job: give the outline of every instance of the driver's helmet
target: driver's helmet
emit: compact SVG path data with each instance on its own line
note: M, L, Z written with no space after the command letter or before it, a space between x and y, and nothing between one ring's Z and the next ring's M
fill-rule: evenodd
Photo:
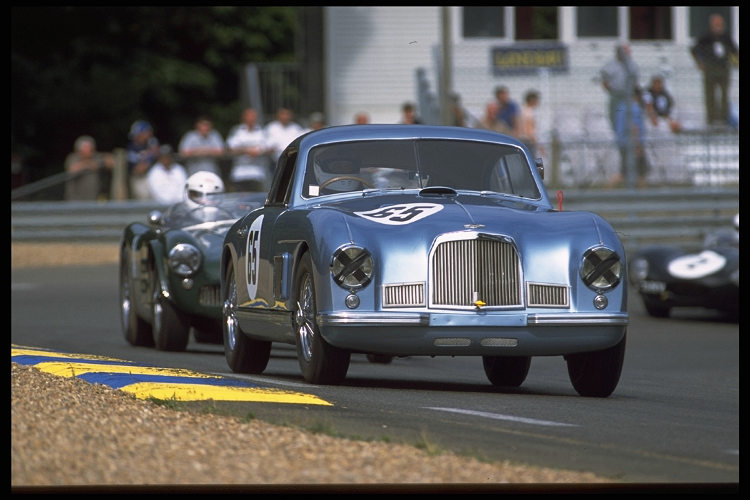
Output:
M199 171L189 177L186 182L185 189L185 203L191 208L195 208L212 204L212 196L224 192L224 184L221 178L217 174L207 171Z
M317 183L320 185L331 179L344 176L346 177L359 176L360 171L359 162L352 158L341 156L326 156L318 155L314 162L314 170ZM347 178L335 181L327 185L324 189L334 192L343 192L357 190L361 189L362 183L358 180Z

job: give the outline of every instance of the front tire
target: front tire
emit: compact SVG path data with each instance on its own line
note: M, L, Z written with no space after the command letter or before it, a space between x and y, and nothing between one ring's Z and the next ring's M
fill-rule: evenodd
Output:
M665 318L669 317L670 313L670 308L665 306L659 305L653 302L654 301L644 300L643 303L646 310L649 315L656 318Z
M190 324L189 320L184 314L177 310L171 302L162 295L157 272L152 261L151 266L150 279L152 283L152 306L153 318L152 322L153 338L156 348L163 351L184 351L189 343Z
M222 290L222 328L225 357L230 368L234 372L238 373L261 374L265 369L270 359L271 341L261 341L249 338L240 328L237 316L237 288L233 266L230 265L227 271L225 284Z
M492 384L496 386L507 387L518 387L525 381L530 367L531 357L517 356L518 357L502 356L483 356L483 363L485 374Z
M295 280L297 293L295 299L296 309L294 318L298 361L304 378L307 382L314 384L337 384L344 380L350 364L350 353L329 344L322 338L316 318L317 310L315 284L311 257L306 253L301 260Z
M140 317L136 313L133 295L134 291L133 284L129 270L131 266L131 262L128 249L123 245L120 254L119 296L121 319L121 324L124 336L127 342L134 346L140 346L153 347L154 345L151 325Z
M572 354L565 357L570 379L574 388L582 397L608 397L615 389L619 381L624 360L626 340L626 334L624 334L622 340L614 346L600 351Z

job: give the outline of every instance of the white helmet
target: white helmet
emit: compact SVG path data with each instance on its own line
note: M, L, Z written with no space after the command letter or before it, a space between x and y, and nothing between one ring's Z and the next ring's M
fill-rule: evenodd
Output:
M333 178L345 176L345 177L358 176L360 171L358 164L355 160L343 158L334 158L326 160L321 160L318 156L314 163L314 168L316 179L319 185ZM342 192L360 190L362 187L362 183L354 179L349 178L338 180L327 185L324 189L336 192Z
M215 194L224 193L224 183L218 175L212 172L206 171L199 171L189 177L186 182L185 189L185 203L192 208L200 206L211 205L210 197Z

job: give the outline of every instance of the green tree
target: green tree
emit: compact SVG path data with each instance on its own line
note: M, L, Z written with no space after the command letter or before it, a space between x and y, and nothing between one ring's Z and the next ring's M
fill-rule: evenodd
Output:
M177 144L182 134L191 127L196 116L206 113L212 117L218 130L225 134L238 118L239 74L248 62L290 62L295 60L295 42L298 7L156 7L152 6L118 7L13 7L11 11L11 138L13 150L21 153L36 179L61 171L64 159L78 135L89 134L95 137L101 151L126 146L130 124L137 119L149 119L162 143Z

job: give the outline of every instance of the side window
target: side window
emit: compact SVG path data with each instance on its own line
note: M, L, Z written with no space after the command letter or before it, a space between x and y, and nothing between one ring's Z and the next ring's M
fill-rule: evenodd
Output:
M294 176L295 166L296 160L298 156L298 151L288 149L285 153L279 160L276 168L281 169L280 175L275 176L274 183L269 191L268 204L275 205L283 205L288 203L291 195L292 180Z

